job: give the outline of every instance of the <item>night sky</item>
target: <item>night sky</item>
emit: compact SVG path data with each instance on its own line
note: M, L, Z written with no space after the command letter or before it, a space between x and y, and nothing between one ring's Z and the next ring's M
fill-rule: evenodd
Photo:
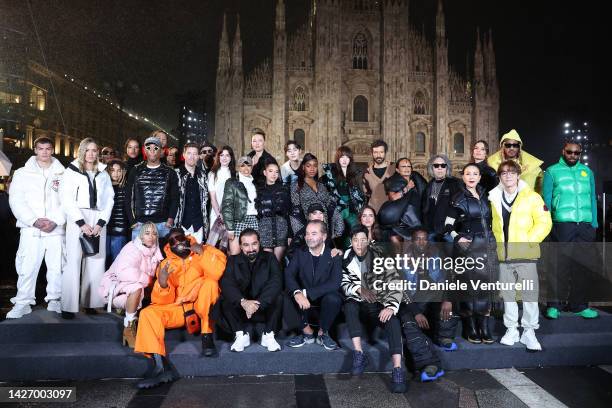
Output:
M104 81L112 82L120 79L128 84L137 83L142 91L128 96L126 105L171 129L177 125L178 111L176 95L192 90L209 92L208 105L212 113L218 44L223 10L228 12L231 37L235 28L235 13L240 13L246 71L271 53L274 7L274 0L209 0L187 1L101 0L30 0L44 50L52 70L71 74L101 89ZM514 0L445 0L445 5L450 61L461 71L465 70L466 53L473 57L476 26L493 30L501 97L500 133L515 127L522 136L527 150L550 163L559 156L562 124L565 120L588 121L592 126L592 134L609 139L612 119L608 112L609 83L604 68L610 35L600 1L557 2L541 0L520 1ZM25 0L0 0L0 16L4 26L32 33L31 17ZM437 0L411 0L411 21L433 36ZM290 32L306 18L309 3L305 0L289 0L288 27ZM33 40L33 52L38 58L41 52Z

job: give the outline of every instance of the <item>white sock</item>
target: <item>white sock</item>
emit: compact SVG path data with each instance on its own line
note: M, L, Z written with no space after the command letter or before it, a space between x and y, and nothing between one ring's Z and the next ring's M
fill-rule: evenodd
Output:
M126 312L126 315L124 319L124 327L128 327L130 322L136 319L136 312L132 313L130 313Z

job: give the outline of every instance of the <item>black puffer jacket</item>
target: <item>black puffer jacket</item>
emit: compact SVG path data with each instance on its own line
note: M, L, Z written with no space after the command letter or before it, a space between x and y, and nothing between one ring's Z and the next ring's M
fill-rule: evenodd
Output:
M176 172L168 166L163 164L155 168L149 168L145 161L135 167L130 171L126 188L126 208L130 225L134 225L137 222L143 222L150 221L156 223L166 222L169 218L174 219L177 213L179 201L178 180Z
M117 185L113 185L114 194L114 205L112 211L111 216L107 225L107 235L118 236L127 235L130 230L130 227L126 211L125 201L126 193L126 189Z
M388 239L390 235L399 235L408 240L411 234L416 228L420 228L422 224L420 217L420 210L411 203L409 195L405 195L398 200L385 202L381 207L378 214L378 222L384 236L383 240Z
M453 196L451 202L451 207L448 213L448 217L454 220L454 225L450 231L454 231L458 234L455 238L456 242L461 236L472 240L472 244L478 243L493 242L495 241L491 228L492 224L492 215L490 205L483 186L478 185L477 188L480 198L475 198L466 188L462 183L460 188Z
M499 184L499 179L497 175L496 170L491 167L487 164L486 160L474 164L480 169L481 178L480 185L484 187L485 191L487 194L494 188Z
M458 179L454 177L448 177L443 180L437 199L431 197L432 188L437 181L433 179L428 183L422 198L422 219L428 232L440 235L444 233L445 226L445 221L448 211L451 198L458 189L460 183Z
M266 217L279 216L287 217L291 208L291 202L288 188L281 183L276 183L272 185L265 184L257 188L257 196L255 200L255 207L256 207L259 219Z

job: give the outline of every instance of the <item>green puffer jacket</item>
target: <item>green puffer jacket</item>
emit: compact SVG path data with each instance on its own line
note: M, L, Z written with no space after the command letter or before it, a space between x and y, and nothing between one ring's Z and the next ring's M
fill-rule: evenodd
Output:
M542 194L545 203L551 211L553 222L582 222L589 223L597 229L597 209L594 176L590 168L579 162L570 168L562 157L558 163L551 166L545 171Z
M221 211L227 231L234 232L237 223L245 218L247 213L247 205L249 201L248 195L245 185L238 180L230 177L226 182L224 188L224 192L221 207Z

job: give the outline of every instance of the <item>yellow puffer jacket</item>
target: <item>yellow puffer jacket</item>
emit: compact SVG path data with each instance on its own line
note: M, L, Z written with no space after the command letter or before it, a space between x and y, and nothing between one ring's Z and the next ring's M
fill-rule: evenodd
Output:
M523 181L519 179L519 192L514 202L509 220L507 254L504 239L502 209L502 200L503 188L501 183L489 193L489 199L491 203L492 215L492 229L497 242L497 249L499 261L523 259L535 260L540 257L539 243L547 237L552 227L552 221L550 213L546 207L541 196L535 192Z
M541 193L542 189L543 173L541 167L543 161L528 153L522 149L523 143L517 131L513 129L509 132L503 135L500 141L500 150L499 150L487 159L488 164L497 172L499 165L503 162L502 147L505 140L508 139L516 140L521 143L521 150L519 155L518 162L521 167L521 174L520 178L526 182L534 191Z

